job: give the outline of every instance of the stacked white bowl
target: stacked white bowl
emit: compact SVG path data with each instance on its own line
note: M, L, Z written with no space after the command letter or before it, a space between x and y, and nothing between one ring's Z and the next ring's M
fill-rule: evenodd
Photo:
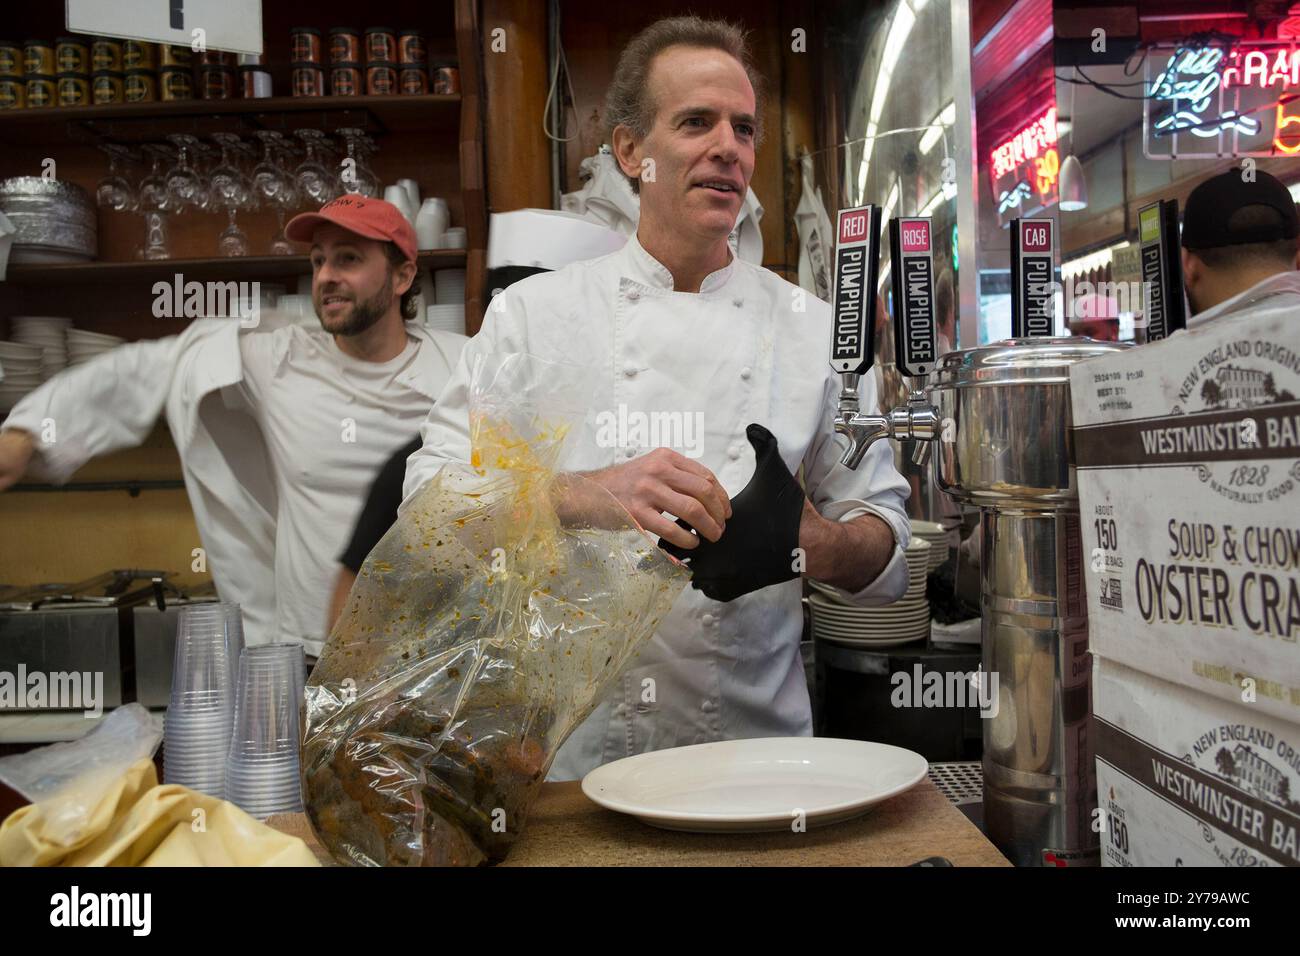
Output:
M26 394L42 382L42 362L43 350L38 346L12 342L0 341L0 370L3 374L0 384L0 412L8 412Z
M948 533L939 523L914 519L910 521L913 538L922 538L931 544L929 563L929 569L933 570L941 565L947 560L949 553Z
M444 305L463 304L465 299L466 275L466 269L440 269L433 272L435 291L435 304Z
M16 342L40 347L43 352L41 367L42 378L47 379L66 367L68 361L66 332L73 322L68 318L45 316L13 316L11 320L11 339Z
M68 361L69 367L81 364L124 343L125 339L115 336L78 329L70 327L66 334Z
M437 305L429 306L426 311L426 325L431 328L464 334L465 330L464 313L464 305Z
M304 692L304 655L302 646L294 644L269 644L245 648L241 657L236 695L235 717L226 770L226 798L256 818L263 819L275 813L299 812L303 809L299 776L300 707Z
M895 603L881 607L867 608L850 603L845 592L810 579L812 591L809 597L814 638L847 645L877 648L899 646L928 638L930 631L930 610L925 588L929 566L930 544L923 539L913 538L905 552L909 573L909 586L903 597Z
M239 655L243 648L242 618L237 604L214 603L185 606L179 616L171 694L164 727L164 780L223 799L226 794L226 767L233 727L235 682Z

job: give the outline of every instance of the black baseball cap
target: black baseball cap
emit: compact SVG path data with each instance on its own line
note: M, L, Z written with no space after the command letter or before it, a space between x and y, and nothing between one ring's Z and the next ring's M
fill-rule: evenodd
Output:
M1251 181L1244 181L1242 169L1233 169L1206 180L1198 185L1188 197L1184 211L1182 235L1182 247L1192 250L1293 239L1300 235L1300 220L1295 202L1286 186L1274 176L1262 171L1255 172ZM1229 229L1229 221L1235 212L1247 206L1265 206L1276 210L1279 216L1274 222L1241 229Z

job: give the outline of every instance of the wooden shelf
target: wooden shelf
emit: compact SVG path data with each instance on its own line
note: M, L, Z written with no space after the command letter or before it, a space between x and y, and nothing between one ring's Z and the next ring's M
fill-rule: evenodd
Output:
M332 130L355 125L375 135L433 129L451 132L459 129L461 95L430 94L424 95L285 97L254 99L202 100L42 108L0 111L0 142L23 144L69 141L137 143L162 140L168 133L189 132L199 136L222 131L245 133L264 128L286 132L305 127Z
M37 285L57 285L169 280L179 271L187 281L225 281L266 277L311 274L309 258L305 256L269 256L225 257L117 262L100 262L45 264L9 264L6 282L14 284ZM463 248L418 253L417 263L420 268L466 268L466 252Z

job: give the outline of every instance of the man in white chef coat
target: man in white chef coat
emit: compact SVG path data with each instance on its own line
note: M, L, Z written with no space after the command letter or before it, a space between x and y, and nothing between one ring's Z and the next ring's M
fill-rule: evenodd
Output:
M327 611L336 562L377 471L394 450L408 442L448 379L467 338L430 329L415 318L416 241L413 228L392 203L346 194L316 212L295 217L285 230L290 239L311 244L312 290L320 330L294 325L264 333L245 331L234 319L199 319L180 335L128 344L53 378L20 401L0 430L0 491L28 472L61 483L91 457L141 443L164 413L180 454L186 485L210 569L222 599L241 604L247 643L300 642L309 658L320 654L327 631ZM176 563L192 561L188 550Z
M891 603L906 591L907 488L885 443L873 446L856 472L838 464L842 448L832 430L840 382L830 368L831 309L766 269L735 259L727 242L754 169L758 127L757 81L737 27L688 17L657 22L631 41L619 61L606 103L615 155L642 197L638 233L614 254L523 280L498 295L422 429L424 444L407 462L406 501L447 462L470 460L466 401L474 361L489 352L520 352L591 367L591 414L569 442L561 468L584 473L613 493L642 526L692 565L693 581L616 687L560 750L551 779L576 778L604 762L644 751L721 739L812 734L811 710L799 645L802 626L798 553L811 577L837 585L863 605ZM681 429L674 447L647 447L654 417L702 426ZM876 404L873 378L863 376L863 409ZM803 490L790 477L803 465Z

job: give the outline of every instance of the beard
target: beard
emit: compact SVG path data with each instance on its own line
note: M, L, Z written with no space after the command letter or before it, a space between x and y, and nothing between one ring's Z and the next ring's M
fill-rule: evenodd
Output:
M339 319L333 320L333 328L322 316L323 294L320 302L314 303L317 315L323 329L333 335L353 336L360 334L372 327L384 316L391 306L394 296L392 285L388 283L371 297L360 301L354 301L350 312Z

